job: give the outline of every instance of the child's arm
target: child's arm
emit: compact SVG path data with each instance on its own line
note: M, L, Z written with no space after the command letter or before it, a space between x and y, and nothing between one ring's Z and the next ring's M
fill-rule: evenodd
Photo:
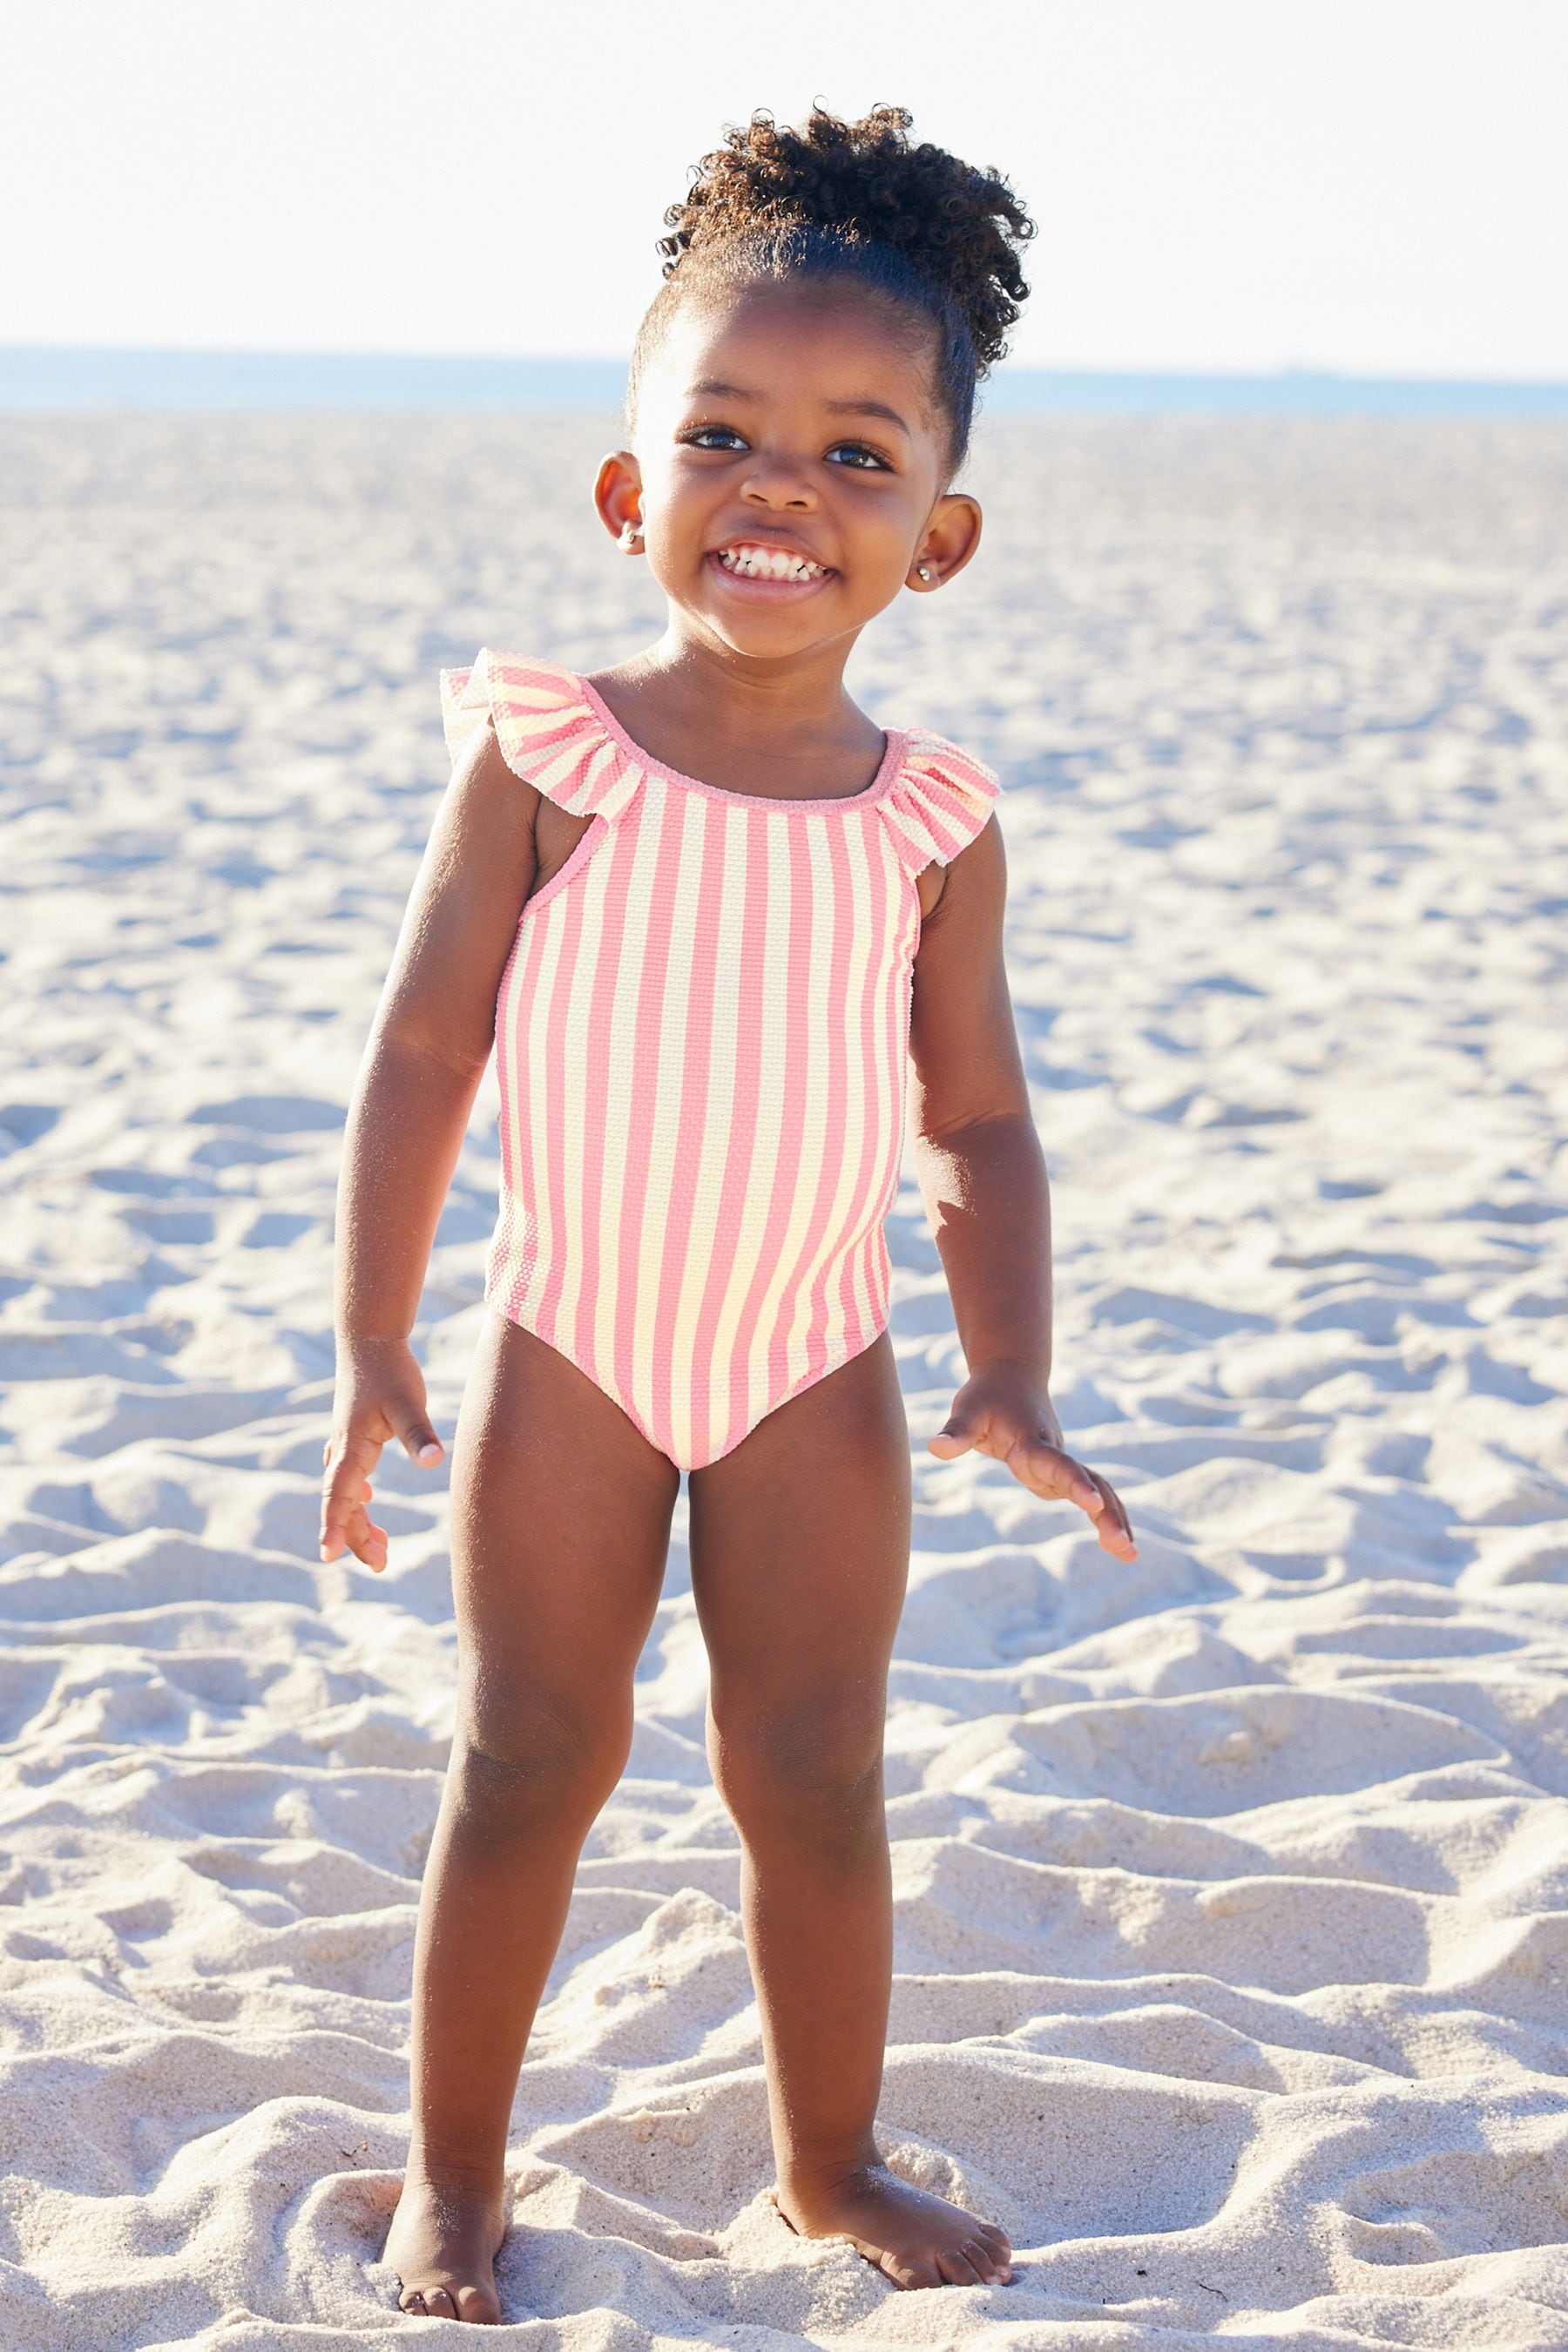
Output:
M322 1559L337 1559L345 1546L374 1570L386 1565L387 1536L369 1519L370 1477L384 1444L398 1439L415 1461L433 1467L444 1452L427 1416L424 1379L408 1342L437 1228L474 1100L491 1050L499 985L535 872L534 820L539 795L507 767L489 724L465 751L437 812L371 1032L349 1115L338 1194L336 1281L337 1381L331 1435L327 1444L321 1549Z
M916 1171L945 1269L969 1375L931 1449L945 1460L973 1447L1006 1463L1022 1483L1042 1497L1074 1501L1096 1521L1100 1546L1121 1559L1136 1556L1128 1516L1113 1487L1067 1454L1049 1391L1052 1312L1048 1180L1026 1088L1005 974L1003 943L1006 878L1004 841L994 816L946 869L940 897L922 926L916 962L910 1033Z

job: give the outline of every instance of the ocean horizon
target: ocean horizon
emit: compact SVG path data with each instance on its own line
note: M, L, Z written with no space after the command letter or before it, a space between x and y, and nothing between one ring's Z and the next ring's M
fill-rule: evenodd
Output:
M0 410L42 412L79 409L552 411L619 408L625 384L626 362L614 359L448 354L307 352L0 345ZM1005 366L983 388L983 405L990 414L1215 415L1568 417L1568 383L1363 376L1293 368L1271 373L1055 370Z

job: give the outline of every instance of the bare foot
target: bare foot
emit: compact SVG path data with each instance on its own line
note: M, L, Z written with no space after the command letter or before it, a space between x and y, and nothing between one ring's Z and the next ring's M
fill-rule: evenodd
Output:
M773 2201L785 2222L799 2234L810 2237L846 2236L860 2253L901 2288L985 2284L1011 2281L1010 2242L1003 2230L908 2182L878 2161L833 2182L794 2183L773 2191Z
M382 2257L397 2273L402 2288L398 2307L412 2315L435 2316L482 2324L500 2324L501 2315L492 2266L506 2232L500 2195L466 2183L437 2179L424 2172L409 2169Z

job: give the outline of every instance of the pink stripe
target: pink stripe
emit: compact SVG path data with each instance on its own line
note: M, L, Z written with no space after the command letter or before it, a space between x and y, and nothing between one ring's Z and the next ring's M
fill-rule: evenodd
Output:
M973 803L945 779L933 778L927 814L932 835L939 838L951 857L973 837L973 827L967 821Z
M765 819L748 820L741 961L733 978L736 998L735 1060L730 1129L723 1153L723 1171L712 1254L705 1278L693 1340L694 1374L690 1445L693 1463L700 1465L721 1452L731 1423L728 1415L716 1434L711 1428L713 1400L724 1370L716 1360L717 1332L745 1200L753 1181L752 1164L760 1102L763 1029L765 1015L762 961L765 942L768 883Z
M918 895L911 880L905 895L908 903L901 908L895 940L890 943L884 1012L877 1033L889 1056L887 1092L889 1133L882 1161L882 1182L868 1210L871 1233L878 1234L896 1195L902 1160L902 1109L906 1099L904 1084L911 983L911 958L908 950L912 933L911 915L918 909ZM884 1270L880 1264L873 1262L879 1277Z
M638 1000L632 1080L644 1105L651 1108L668 1075L659 1070L659 1048L681 837L680 812L666 794L659 811L660 827L647 908L647 941ZM605 1249L616 1246L617 1266L614 1347L615 1393L627 1411L634 1392L636 1320L643 1219L649 1170L652 1123L647 1108L631 1118L618 1237L605 1237Z
M596 959L586 1024L585 1064L588 1079L584 1099L583 1166L584 1222L586 1244L577 1299L574 1329L574 1355L579 1365L596 1365L595 1324L599 1287L611 1270L595 1225L602 1198L607 1093L599 1075L607 1070L612 1026L629 903L629 885L642 819L640 796L601 854L609 861L604 900L603 929L596 945Z
M576 803L584 812L597 811L610 795L618 789L630 765L618 751L611 751L588 762L581 763L577 773Z
M729 1364L730 1419L731 1426L745 1427L750 1416L750 1360L763 1294L775 1274L787 1229L801 1154L801 1123L798 1107L804 1102L809 1063L809 1006L811 958L818 919L808 846L797 831L785 835L790 877L790 902L782 1087L784 1115L760 1247L737 1325ZM777 1395L789 1382L777 1370L778 1338L776 1329L766 1336L766 1392Z
M873 834L868 840L873 950L868 960L860 1009L859 1032L867 1042L865 1060L867 1096L861 1150L854 1193L856 1217L868 1194L879 1153L883 1148L886 1116L881 1098L888 1085L888 1071L880 1051L876 1025L879 977L883 963L875 945L884 938L888 910L886 853L882 844ZM846 1328L846 1344L854 1353L867 1339L855 1294L853 1252L847 1255L840 1270L839 1299Z
M693 922L692 957L688 992L684 1052L668 1231L664 1236L654 1326L653 1416L656 1426L669 1432L673 1389L692 1386L692 1368L673 1363L673 1333L689 1255L689 1234L700 1173L700 1161L710 1089L711 1042L718 971L727 823L721 804L708 802L702 809L701 868Z
M880 1195L873 1205L873 1218L879 1227L896 1196L902 1159L902 1111L906 1097L904 1083L910 1022L913 953L919 929L920 901L912 880L903 897L896 937L890 947L889 981L889 1001L885 1035L891 1061L888 1091L889 1119L898 1118L900 1128L889 1142Z
M526 1203L536 1198L532 1180L536 1175L531 1127L527 1109L531 1057L526 1047L526 1030L543 949L545 932L542 919L527 917L525 908L519 933L526 940L521 979L502 999L504 1030L498 1039L498 1049L505 1057L507 1076L502 1082L515 1104L524 1165L512 1164L510 1118L503 1127L503 1181L514 1199ZM533 1273L538 1245L537 1220L531 1220L520 1261L514 1268L508 1296L508 1313L516 1314Z

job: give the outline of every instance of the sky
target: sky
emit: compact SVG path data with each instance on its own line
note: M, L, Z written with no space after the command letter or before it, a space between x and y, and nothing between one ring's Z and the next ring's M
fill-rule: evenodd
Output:
M1013 340L1014 363L1041 367L1252 372L1300 367L1360 374L1568 380L1568 0L0 0L0 343L621 356L660 279L654 243L697 158L757 106L795 121L817 97L842 114L889 100L910 108L916 132L1007 174L1040 227L1026 266L1034 294Z

